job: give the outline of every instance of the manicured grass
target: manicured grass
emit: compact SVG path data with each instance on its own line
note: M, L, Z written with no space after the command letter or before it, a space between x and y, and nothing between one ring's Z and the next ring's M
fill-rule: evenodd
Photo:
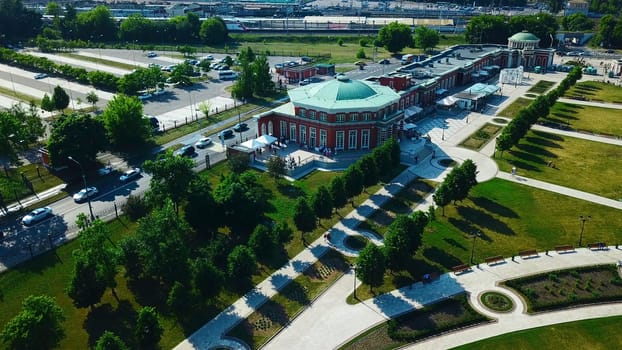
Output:
M549 90L554 84L555 86L555 82L543 80L539 80L535 85L531 87L528 91L529 92L537 94L542 94Z
M435 220L426 227L421 248L417 251L407 269L385 274L384 285L374 288L375 295L379 295L420 280L424 274L436 271L447 272L454 266L469 262L473 240L470 235L480 230L482 236L477 239L474 257L475 262L481 262L487 257L499 255L510 257L522 249L552 250L555 246L567 244L576 245L579 238L580 226L579 215L592 215L592 220L586 223L583 242L594 242L603 241L613 243L622 241L622 217L619 210L585 201L499 179L494 179L480 184L473 188L467 200L446 206L444 217L441 208L437 208ZM373 296L367 285L357 289L357 294L362 301Z
M520 97L517 99L504 109L500 112L496 114L503 117L512 118L512 119L517 116L519 112L533 102L533 100L525 98Z
M34 103L35 105L40 106L41 102L41 100L33 96L25 94L16 90L9 89L4 87L0 87L0 94L17 99L18 100L22 101L27 104Z
M495 311L500 312L506 312L512 310L514 306L512 301L509 297L504 294L492 291L484 292L480 297L481 302L488 308Z
M63 180L50 173L47 168L36 164L28 164L15 168L10 168L5 171L0 171L0 192L6 203L11 203L16 200L15 195L17 192L17 198L20 199L33 195L30 189L23 182L21 173L32 183L35 193L39 193L50 188L54 187L63 183ZM38 167L39 172L36 171Z
M353 339L338 349L347 350L380 349L394 349L420 339L444 332L485 322L489 319L478 313L469 305L466 297L461 295L427 306L422 309L413 311L389 321L376 326Z
M259 348L295 317L336 280L340 277L349 269L349 265L342 255L334 251L330 250L302 274L284 288L280 293L276 295L254 312L247 318L230 331L227 335L242 339L254 349Z
M614 103L622 103L622 88L614 85L596 81L586 81L584 82L579 82L569 89L564 96L568 98L576 98Z
M622 136L622 118L618 118L621 110L583 105L578 105L559 102L556 102L551 109L549 115L544 120L550 122L568 126L574 129L606 135Z
M527 302L528 311L533 312L562 309L572 306L611 301L622 301L622 282L618 269L615 265L601 265L556 271L505 281L504 285L512 288L522 295Z
M97 57L86 56L78 54L72 53L59 53L59 55L68 57L73 58L79 60L95 63L127 70L130 71L134 69L140 66L128 64L120 62L104 59Z
M454 348L458 350L487 350L510 349L535 350L544 349L614 349L622 347L622 334L619 330L622 323L622 316L609 317L558 324L520 331L502 335Z
M493 138L497 135L497 134L503 127L498 125L487 123L479 129L479 130L472 134L465 140L459 145L463 146L463 147L475 150L479 150Z
M518 175L536 179L596 194L613 199L622 199L622 183L617 181L622 163L622 159L619 146L537 131L529 131L519 144L503 154L501 158L497 152L497 160L500 170L510 172L513 165L518 168Z

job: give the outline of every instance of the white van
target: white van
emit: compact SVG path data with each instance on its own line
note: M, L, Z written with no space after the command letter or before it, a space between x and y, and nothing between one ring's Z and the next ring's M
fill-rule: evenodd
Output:
M237 72L230 70L226 70L222 71L219 71L219 79L222 80L236 80L238 75Z

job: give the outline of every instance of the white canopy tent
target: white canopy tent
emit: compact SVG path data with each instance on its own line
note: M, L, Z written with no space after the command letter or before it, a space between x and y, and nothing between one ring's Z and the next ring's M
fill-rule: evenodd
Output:
M449 96L437 101L436 104L440 106L452 106L458 101L455 97L451 96Z
M265 146L265 144L258 141L256 140L258 139L252 139L244 142L240 145L251 149L256 150L261 148Z
M416 106L412 106L410 107L405 109L405 117L408 118L418 113L420 113L423 109L420 107Z
M254 140L256 140L261 143L265 146L270 145L277 141L277 138L270 135L263 135Z

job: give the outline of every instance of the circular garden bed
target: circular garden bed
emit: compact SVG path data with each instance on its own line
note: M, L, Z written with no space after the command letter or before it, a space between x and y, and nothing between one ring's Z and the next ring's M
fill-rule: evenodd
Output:
M509 297L504 294L497 292L491 291L481 293L480 298L481 303L487 308L493 311L500 312L507 312L511 311L514 307L513 301Z
M355 250L360 250L364 248L367 244L368 240L366 237L358 235L347 235L344 241L344 245L350 249Z
M509 122L506 119L502 118L494 118L492 119L495 123L502 124L506 124Z
M453 159L449 158L441 158L443 159L439 159L437 163L441 166L444 167L451 167L456 165L457 163Z

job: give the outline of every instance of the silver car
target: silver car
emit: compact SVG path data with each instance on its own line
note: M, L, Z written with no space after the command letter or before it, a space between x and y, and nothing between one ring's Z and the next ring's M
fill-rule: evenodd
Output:
M97 195L99 190L95 187L88 187L81 190L77 193L73 195L73 198L75 202L79 203L85 201L89 198L91 198Z
M29 226L37 223L47 218L52 215L52 209L49 207L41 207L43 208L39 208L35 209L22 218L22 224L26 226Z
M119 178L121 182L128 182L137 178L140 177L141 171L141 169L139 168L135 168L127 171L122 175Z

